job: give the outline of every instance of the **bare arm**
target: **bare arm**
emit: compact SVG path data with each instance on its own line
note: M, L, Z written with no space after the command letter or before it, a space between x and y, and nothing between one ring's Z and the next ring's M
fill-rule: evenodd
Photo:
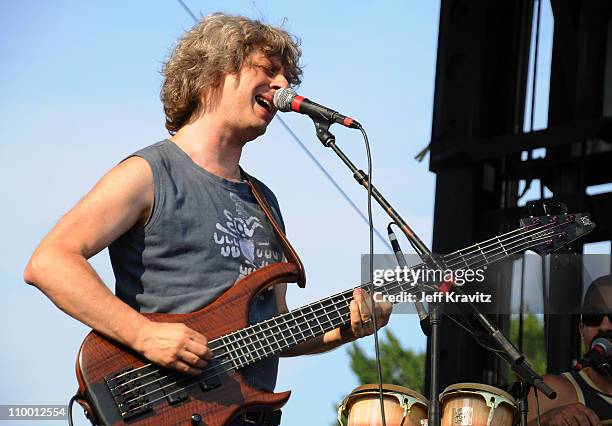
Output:
M373 333L372 323L367 321L371 316L370 299L369 294L356 289L353 294L354 298L350 304L350 327L339 327L324 334L303 343L282 353L282 356L289 357L307 354L315 354L325 352L333 349L344 344ZM385 303L376 303L376 315L378 329L384 326L388 323L392 308L391 304ZM276 286L277 303L279 307L279 312L284 313L288 312L286 301L286 284L281 284ZM363 324L363 322L368 322L368 324Z
M132 348L152 361L187 373L198 374L212 354L208 351L206 339L201 335L181 324L154 323L137 312L113 295L90 265L87 260L134 226L144 224L149 214L153 199L152 171L144 159L133 157L111 169L77 205L64 216L42 241L33 254L24 273L25 282L36 286L62 310L73 317L112 339Z
M588 426L597 426L601 424L596 414L586 406L578 402L578 397L572 384L564 376L545 375L544 378L545 383L552 387L557 393L557 398L551 400L539 393L538 396L540 410L540 422L541 426L550 426L574 424L578 424ZM529 406L528 418L529 426L537 426L537 407L533 388L528 397L528 408Z

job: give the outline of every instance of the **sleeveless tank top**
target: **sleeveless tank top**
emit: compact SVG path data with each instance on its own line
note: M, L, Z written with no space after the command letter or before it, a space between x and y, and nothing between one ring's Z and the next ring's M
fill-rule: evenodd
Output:
M211 303L239 280L258 268L283 260L283 251L268 220L251 193L246 182L232 182L212 174L199 166L171 140L164 140L134 153L148 162L153 173L154 197L152 211L145 225L132 228L109 246L109 252L116 281L115 288L116 295L139 312L187 313L195 311ZM244 374L253 386L267 390L274 390L279 358L273 357L244 368ZM274 290L264 292L253 301L249 313L249 320L252 325L278 314ZM284 227L277 200L271 190L257 180L278 222Z
M574 387L578 397L578 401L585 405L596 413L600 420L608 420L612 419L612 398L603 395L596 392L598 389L589 377L584 370L577 373L575 371L562 373L571 382Z

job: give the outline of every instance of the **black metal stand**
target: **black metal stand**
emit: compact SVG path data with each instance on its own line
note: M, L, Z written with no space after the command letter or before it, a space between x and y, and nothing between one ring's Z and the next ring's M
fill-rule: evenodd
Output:
M351 171L356 181L366 189L370 187L372 195L377 202L402 231L411 242L415 250L427 267L436 268L440 267L434 255L375 187L369 183L367 174L355 166L336 144L334 135L329 132L329 128L333 123L322 120L314 120L317 136L324 146L332 149ZM473 315L477 318L503 355L501 355L511 366L517 375L526 383L538 389L550 399L556 398L556 392L543 382L542 378L529 366L524 357L493 323L472 304L468 303ZM439 326L441 318L441 304L430 304L430 338L432 353L430 361L430 382L429 397L430 401L428 422L430 426L440 426L440 413L438 396L439 376ZM453 291L460 295L464 294L459 287L453 287ZM524 405L526 409L527 402L525 397Z
M528 395L531 389L531 385L523 381L518 381L514 383L510 392L517 400L519 406L520 426L528 426L527 420L528 410Z
M428 412L429 426L440 426L440 408L438 396L439 394L439 367L440 347L439 343L440 339L440 333L439 326L442 318L441 305L437 303L429 303L430 341L431 355L430 360L430 368L429 405Z

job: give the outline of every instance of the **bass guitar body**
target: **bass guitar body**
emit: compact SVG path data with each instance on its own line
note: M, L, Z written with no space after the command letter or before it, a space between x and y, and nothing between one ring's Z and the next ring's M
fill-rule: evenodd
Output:
M77 401L83 406L92 423L106 425L224 425L234 417L248 411L263 411L280 409L290 397L290 392L274 393L260 390L251 386L232 360L231 354L241 350L218 337L249 326L248 319L249 306L254 296L270 286L279 283L294 282L297 278L297 267L288 263L277 263L258 270L241 280L211 304L198 312L187 314L145 314L149 319L159 322L180 322L206 336L215 357L199 377L188 376L151 364L133 351L108 339L93 331L86 337L79 351L76 366L79 389Z

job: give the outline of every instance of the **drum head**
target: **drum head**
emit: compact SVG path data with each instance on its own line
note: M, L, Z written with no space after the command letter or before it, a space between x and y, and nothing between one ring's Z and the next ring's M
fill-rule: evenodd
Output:
M383 392L392 392L404 394L414 398L421 401L428 406L429 400L419 393L408 388L402 386L391 384L382 384ZM367 392L378 392L379 388L378 384L365 384L355 388L351 393L351 395Z
M440 402L450 393L461 392L462 390L476 392L480 391L485 392L491 393L502 397L510 401L516 405L516 400L508 393L496 387L484 384L476 383L466 383L459 383L448 386L442 393L440 396Z

